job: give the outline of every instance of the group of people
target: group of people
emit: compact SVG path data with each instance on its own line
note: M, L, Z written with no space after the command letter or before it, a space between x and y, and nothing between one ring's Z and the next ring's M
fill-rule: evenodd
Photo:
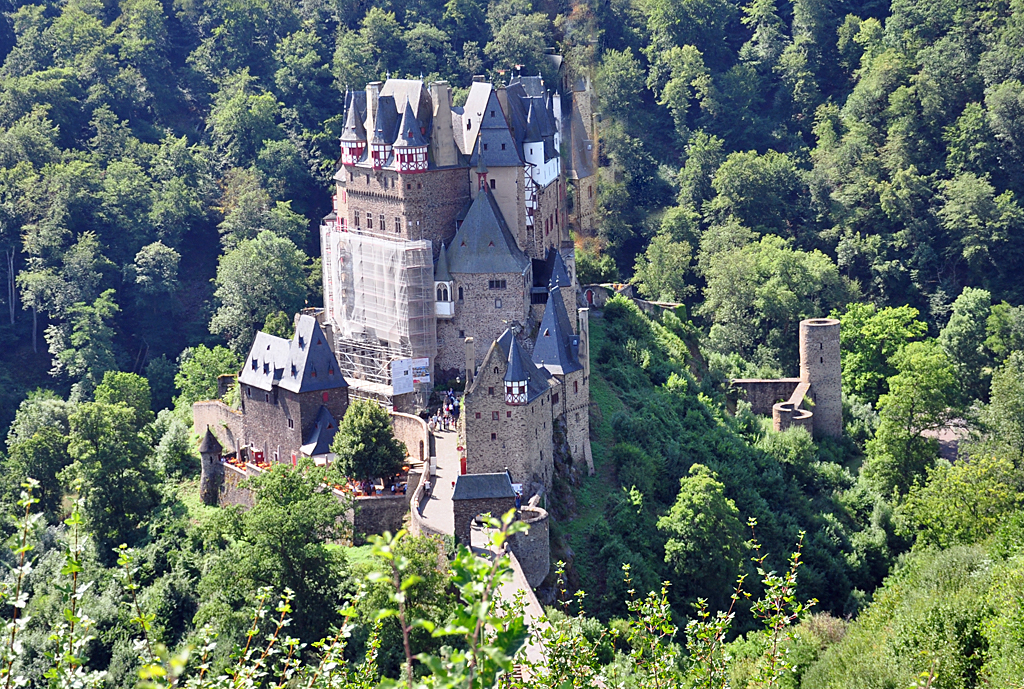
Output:
M430 430L452 431L456 429L458 419L460 411L460 404L452 389L449 389L446 394L444 403L430 419Z

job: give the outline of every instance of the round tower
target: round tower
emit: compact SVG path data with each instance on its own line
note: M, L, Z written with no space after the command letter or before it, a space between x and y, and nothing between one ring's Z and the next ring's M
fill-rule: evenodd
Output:
M799 330L800 379L810 384L810 394L814 402L813 413L813 428L815 437L827 436L838 437L842 434L841 372L840 359L840 323L837 319L818 318L800 321Z
M206 433L199 445L199 450L201 457L200 497L204 504L214 506L218 504L219 491L223 481L223 468L221 464L221 457L222 447L207 425Z

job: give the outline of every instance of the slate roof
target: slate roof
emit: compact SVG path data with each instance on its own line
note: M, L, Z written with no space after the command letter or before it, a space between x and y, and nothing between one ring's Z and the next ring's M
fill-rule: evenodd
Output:
M337 422L326 406L321 405L318 411L315 423L301 446L301 451L307 456L324 455L330 453L330 448L337 431Z
M485 114L494 109L496 121L501 109L491 84L484 82L472 82L465 104L461 107L452 107L453 126L456 142L463 155L472 155ZM503 121L502 125L507 127L507 123ZM500 119L505 120L503 114Z
M531 402L548 390L550 386L546 375L537 367L524 350L511 329L506 329L492 345L492 350L496 350L494 355L501 356L508 364L508 370L517 369L515 375L520 377L514 379L520 381L525 378L528 382L527 393L527 403ZM507 373L504 380L509 380ZM487 358L491 356L490 350Z
M397 137L397 129L400 123L394 96L379 96L378 101L373 136L371 140L371 144L392 144Z
M589 137L589 132L583 121L578 109L574 108L568 119L569 141L568 151L569 159L568 172L571 178L580 179L592 176L595 172L594 165L594 143Z
M238 378L239 383L269 391L275 386L296 393L326 390L347 387L347 383L342 375L336 358L321 327L314 317L302 314L298 320L295 333L291 340L278 337L262 332L258 332Z
M498 473L468 474L457 476L455 487L452 497L452 501L465 500L515 498L516 494L509 475L507 471Z
M411 104L407 101L397 137L394 142L394 146L405 147L424 147L428 145L427 138L421 133L421 126L414 114Z
M513 235L504 219L496 201L488 188L478 193L448 249L447 261L450 272L454 274L523 273L531 262L519 248Z
M442 245L435 268L434 280L438 282L451 282L453 279L448 269L447 252L443 242Z
M560 293L561 288L554 288L550 292L538 333L533 352L532 360L534 364L545 369L552 375L563 375L577 371L583 368L578 359L579 337L573 333L571 323Z
M365 119L365 92L350 92L346 94L346 104L347 112L346 123L341 136L341 141L366 141L366 131L363 123Z
M222 446L213 434L208 425L206 431L206 432L198 448L201 454L218 454L223 450Z
M567 269L561 254L557 249L551 248L547 260L550 270L548 271L549 277L548 285L549 289L559 287L572 288L572 282L569 277Z

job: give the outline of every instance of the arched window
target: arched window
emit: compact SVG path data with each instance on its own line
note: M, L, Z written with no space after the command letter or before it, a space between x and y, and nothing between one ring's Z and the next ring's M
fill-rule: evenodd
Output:
M436 293L436 300L439 301L444 301L442 287L438 285Z

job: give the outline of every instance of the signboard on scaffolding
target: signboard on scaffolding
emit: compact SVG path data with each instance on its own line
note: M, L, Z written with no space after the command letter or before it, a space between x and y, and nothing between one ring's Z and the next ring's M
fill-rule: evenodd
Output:
M399 359L391 361L391 368L393 395L398 395L410 393L414 392L413 365L413 359Z
M416 358L411 360L412 364L412 376L414 384L430 384L430 362L429 358Z
M405 394L414 392L414 386L420 384L430 384L430 362L429 358L406 358L391 361L391 370L393 395Z

